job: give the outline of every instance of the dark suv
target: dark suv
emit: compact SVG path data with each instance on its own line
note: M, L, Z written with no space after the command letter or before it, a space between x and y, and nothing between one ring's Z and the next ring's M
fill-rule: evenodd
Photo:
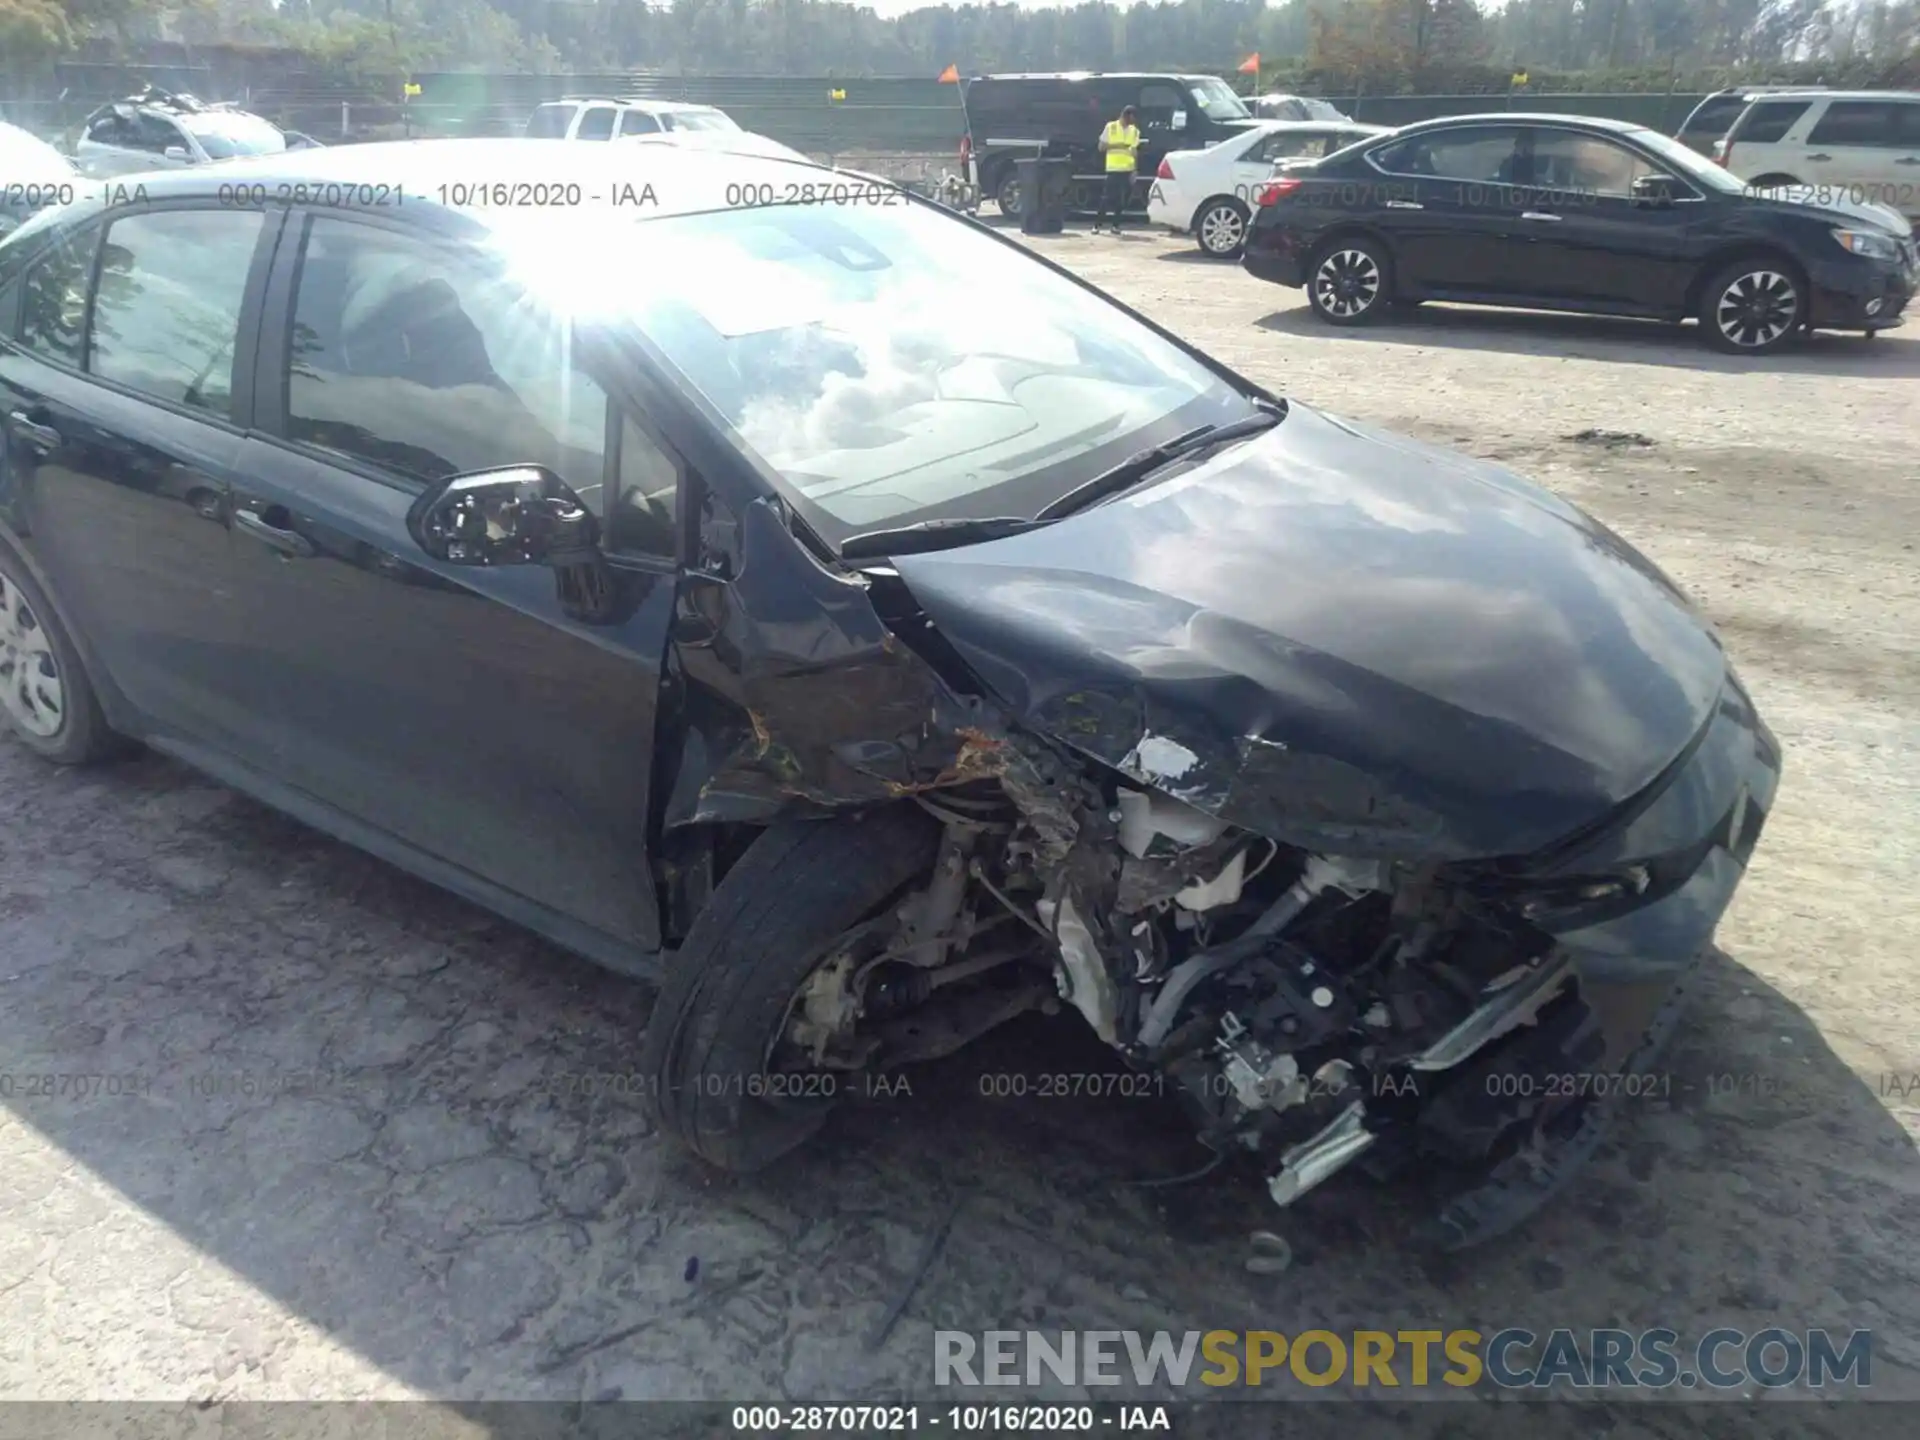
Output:
M1147 188L1162 156L1170 150L1205 148L1256 123L1243 100L1220 77L1155 73L1078 74L991 74L964 82L964 104L969 128L961 149L982 195L995 200L1005 216L1020 213L1015 161L1039 156L1071 158L1075 165L1077 207L1089 209L1104 166L1097 145L1103 126L1129 104L1136 108L1142 143L1138 157L1136 202L1144 207Z
M1916 284L1912 227L1893 210L1800 189L1761 192L1673 139L1625 122L1584 117L1501 113L1422 122L1272 180L1260 191L1242 262L1257 277L1305 289L1315 314L1335 325L1372 321L1391 306L1430 300L1630 316L1669 321L1698 318L1707 343L1732 353L1767 354L1814 327L1874 332L1897 324Z

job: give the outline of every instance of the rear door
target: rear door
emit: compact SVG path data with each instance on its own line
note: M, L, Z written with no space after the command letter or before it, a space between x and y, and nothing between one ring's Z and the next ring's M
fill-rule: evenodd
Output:
M673 525L678 465L642 414L611 400L610 368L572 329L517 288L487 252L430 238L412 229L336 214L295 215L269 290L259 381L266 454L233 497L247 598L277 641L260 659L294 750L283 772L287 782L456 869L634 950L654 950L660 937L646 857L655 714L676 572ZM477 569L441 565L418 551L405 528L408 508L427 485L451 474L532 462L554 468L606 521L616 548L613 618L588 619L563 603L554 572L540 567ZM651 503L621 509L615 498L645 494Z
M1399 281L1419 291L1508 297L1520 292L1516 274L1523 242L1518 233L1524 206L1518 179L1523 128L1505 124L1451 126L1412 135L1368 154L1375 168L1383 172L1377 200L1368 209L1393 244Z
M1812 185L1843 190L1847 198L1879 203L1882 196L1897 195L1896 187L1903 179L1912 180L1916 166L1902 166L1899 162L1913 152L1911 142L1903 141L1902 113L1908 108L1895 99L1852 100L1832 100L1806 135L1804 158L1806 173L1799 178Z
M33 547L113 685L136 710L144 734L187 740L269 768L280 739L249 657L260 641L256 615L239 591L227 520L234 483L253 461L248 433L255 316L280 222L279 212L238 206L141 206L111 212L63 235L24 275L21 313L0 326L0 423L6 427L5 478Z

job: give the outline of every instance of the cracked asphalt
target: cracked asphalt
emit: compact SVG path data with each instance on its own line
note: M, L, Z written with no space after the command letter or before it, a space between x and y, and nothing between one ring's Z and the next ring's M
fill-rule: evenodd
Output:
M1439 1261L1401 1238L1425 1202L1420 1189L1338 1180L1282 1216L1247 1171L1161 1189L1130 1183L1187 1171L1199 1160L1178 1119L1154 1099L992 1100L982 1075L1095 1070L1110 1062L1069 1020L1031 1020L838 1115L818 1144L767 1176L737 1181L705 1172L651 1134L630 1069L651 994L156 756L76 774L0 747L0 1396L45 1400L562 1399L880 1400L931 1394L932 1330L1665 1326L1695 1339L1713 1326L1872 1329L1875 1394L1920 1399L1920 1163L1920 554L1920 340L1824 337L1773 364L1725 361L1673 330L1599 321L1431 309L1363 333L1317 327L1298 299L1163 239L1069 235L1034 243L1253 376L1311 403L1504 460L1594 510L1701 598L1784 744L1788 764L1776 812L1654 1095L1637 1100L1583 1183L1524 1232L1487 1251ZM866 1345L956 1199L951 1235L882 1346ZM1458 1410L1386 1396L1367 1432L1411 1434ZM1247 1234L1258 1226L1287 1233L1297 1258L1279 1277L1247 1273ZM1853 1410L1794 1406L1779 1434L1862 1434ZM1663 1435L1717 1428L1710 1416L1634 1410Z

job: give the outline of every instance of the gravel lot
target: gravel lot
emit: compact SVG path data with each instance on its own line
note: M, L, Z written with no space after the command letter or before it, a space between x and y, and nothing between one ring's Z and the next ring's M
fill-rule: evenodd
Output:
M981 1070L1085 1068L1102 1060L1068 1026L1039 1023L838 1117L821 1143L765 1180L716 1179L657 1142L634 1098L603 1078L628 1068L651 995L157 757L87 773L59 772L0 742L0 1356L0 1394L24 1398L888 1398L927 1390L933 1329L1669 1326L1691 1338L1714 1326L1873 1329L1876 1392L1920 1398L1920 1162L1920 405L1920 338L1821 337L1786 358L1749 367L1657 326L1471 311L1426 311L1367 332L1319 327L1300 301L1166 239L1071 234L1034 243L1250 375L1311 403L1510 463L1580 502L1645 549L1705 603L1787 751L1779 805L1672 1056L1670 1097L1641 1102L1577 1193L1506 1245L1440 1264L1398 1241L1421 1195L1337 1181L1283 1218L1248 1176L1159 1191L1123 1183L1196 1163L1182 1128L1149 1102L991 1101L977 1094ZM952 1235L884 1347L868 1354L863 1338L907 1283L930 1231L958 1195ZM1297 1253L1287 1275L1255 1277L1241 1265L1254 1227L1284 1229ZM122 1093L27 1095L39 1075L127 1077ZM1437 1411L1400 1402L1367 1431L1411 1433ZM1838 1426L1801 1410L1793 1434Z

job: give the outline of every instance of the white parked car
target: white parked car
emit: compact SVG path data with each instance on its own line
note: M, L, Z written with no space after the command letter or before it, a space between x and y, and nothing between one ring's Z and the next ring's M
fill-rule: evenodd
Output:
M717 107L671 101L590 97L573 97L539 105L534 111L524 132L526 138L580 141L603 141L645 135L720 132L743 133L738 123Z
M712 150L739 155L753 155L776 159L795 160L812 164L811 158L787 146L758 133L735 129L728 131L680 131L621 138L637 143Z
M1162 159L1148 197L1148 221L1194 235L1204 253L1227 259L1239 253L1260 186L1280 163L1321 158L1352 144L1388 133L1389 128L1350 121L1263 121L1252 128L1202 149L1172 152Z
M190 166L237 158L275 154L315 143L302 136L290 135L260 116L223 105L202 104L192 97L150 90L142 95L101 107L86 119L74 148L76 164L85 175L97 178Z
M1920 218L1920 92L1872 91L1819 91L1755 95L1711 153L1723 166L1760 188L1810 186L1813 195L1884 206Z
M526 138L580 141L642 140L786 159L808 158L768 137L742 129L732 117L717 107L673 101L576 97L537 106L524 132Z

